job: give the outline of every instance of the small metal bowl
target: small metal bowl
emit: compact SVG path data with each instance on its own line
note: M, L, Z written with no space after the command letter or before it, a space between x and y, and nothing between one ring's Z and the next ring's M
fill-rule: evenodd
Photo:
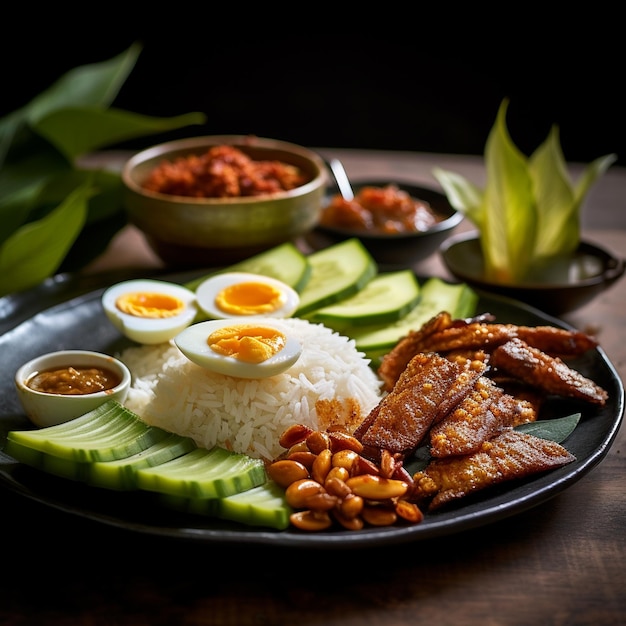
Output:
M551 315L558 316L580 308L615 283L625 273L624 260L604 249L588 242L581 242L576 252L570 257L556 261L546 268L542 281L521 283L516 285L497 283L484 278L484 260L479 236L475 231L454 236L445 241L440 248L440 255L446 267L459 280L477 289L510 297L535 307Z
M125 203L130 221L143 232L150 246L167 265L184 268L195 268L231 264L293 239L311 230L319 220L328 174L323 159L313 151L297 145L276 140L244 136L223 135L191 138L160 144L140 152L129 159L122 170L122 180L125 187ZM162 162L193 154L202 154L212 147L221 145L234 146L255 160L274 160L299 167L307 176L310 181L295 189L253 197L197 198L162 194L143 189L142 184L151 170Z
M433 189L406 182L390 180L362 180L352 182L352 187L356 196L360 189L367 186L382 187L392 184L405 191L415 198L428 202L432 209L443 219L427 230L408 233L385 234L359 231L350 229L318 225L307 237L307 242L315 249L326 247L344 240L355 237L359 239L379 265L386 267L409 267L435 253L443 242L463 219L463 215L452 207L445 195ZM334 187L327 190L326 205L337 191Z
M124 363L113 357L102 353L82 350L63 350L42 355L32 359L20 367L15 374L15 384L19 399L27 417L38 427L46 427L65 422L89 412L109 400L115 400L123 404L129 392L131 380L131 373ZM84 367L95 368L104 368L111 371L120 382L108 390L72 395L35 390L29 386L29 382L36 374L49 370L71 367L78 368Z

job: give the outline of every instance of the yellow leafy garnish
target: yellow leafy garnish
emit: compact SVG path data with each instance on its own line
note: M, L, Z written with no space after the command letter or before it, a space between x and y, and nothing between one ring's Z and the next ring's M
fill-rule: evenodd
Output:
M578 248L580 241L580 215L582 204L591 186L610 166L618 157L614 154L606 155L595 160L587 166L580 180L574 185L568 175L566 163L560 146L558 126L552 126L547 138L529 158L522 154L510 139L506 124L506 113L509 101L505 98L500 106L495 123L490 132L485 149L486 185L482 190L459 174L438 168L433 169L433 174L443 188L451 205L466 216L479 230L487 280L505 283L518 283L532 276L533 270L542 267L548 259L569 255Z

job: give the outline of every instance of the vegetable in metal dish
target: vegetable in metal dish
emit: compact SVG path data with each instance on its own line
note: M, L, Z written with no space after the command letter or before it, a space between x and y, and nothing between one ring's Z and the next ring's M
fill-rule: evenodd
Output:
M516 284L529 279L551 258L570 255L577 249L580 242L580 212L587 193L597 178L603 174L618 157L614 154L608 154L595 160L587 166L580 180L574 185L568 176L567 167L560 145L558 126L553 126L547 138L529 158L522 154L511 140L506 125L506 114L509 102L506 98L501 104L485 147L486 185L482 190L460 175L437 167L432 172L442 186L451 205L471 220L480 232L480 240L485 262L485 278L496 282Z

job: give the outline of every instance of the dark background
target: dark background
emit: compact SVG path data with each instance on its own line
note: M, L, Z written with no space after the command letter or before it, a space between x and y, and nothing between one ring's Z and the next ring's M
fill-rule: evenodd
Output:
M538 22L542 28L517 25L515 16L492 30L478 32L475 26L461 24L453 34L447 27L436 30L414 23L401 31L373 17L367 25L329 32L305 28L298 19L282 30L244 32L234 20L198 24L188 10L184 20L163 13L157 27L132 25L108 17L98 29L99 15L89 16L89 28L58 27L36 32L25 30L17 41L1 43L3 80L0 116L20 106L73 67L109 59L137 41L144 46L138 61L115 102L116 107L148 115L169 116L194 111L204 111L208 119L206 125L130 143L123 147L140 148L159 140L201 134L254 134L316 147L383 149L481 155L502 98L510 98L507 122L513 142L528 156L546 138L552 124L559 126L562 149L568 162L586 162L609 153L617 153L620 165L626 165L624 72L619 42L606 29L615 18L604 16L602 31L596 24L586 27Z

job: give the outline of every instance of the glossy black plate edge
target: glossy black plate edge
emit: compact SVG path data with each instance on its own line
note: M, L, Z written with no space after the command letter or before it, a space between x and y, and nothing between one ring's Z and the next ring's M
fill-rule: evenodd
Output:
M615 400L615 415L596 449L581 461L523 483L500 493L491 491L486 497L460 507L450 515L434 516L427 524L379 529L366 529L357 533L338 532L305 534L290 529L286 531L267 531L226 523L217 525L210 519L206 526L195 519L199 526L188 525L189 516L166 516L174 523L161 525L123 518L104 510L86 510L71 500L67 502L30 488L14 475L16 471L31 470L22 467L0 452L0 478L4 484L15 492L44 505L92 520L132 531L192 541L231 543L268 544L283 547L312 548L339 548L344 549L395 544L431 538L491 523L522 512L536 506L557 495L596 466L606 455L618 432L624 414L624 390L622 382L603 350L597 349L596 354L613 386L612 395ZM564 322L511 299L489 295L480 295L485 309L504 308L519 316L535 318L535 323L544 323L569 328ZM75 295L81 280L66 283L74 297L61 304L71 308L98 298L98 291L88 291L95 285L91 278L83 284L85 297ZM174 275L166 274L163 278L177 282L184 282L202 274L196 271ZM85 488L54 477L44 477L44 482L50 480L71 490ZM61 298L59 283L54 283L53 299ZM39 310L44 313L47 309L45 301L39 300ZM516 498L510 499L513 491ZM43 295L40 288L37 295ZM116 494L108 494L115 499Z

